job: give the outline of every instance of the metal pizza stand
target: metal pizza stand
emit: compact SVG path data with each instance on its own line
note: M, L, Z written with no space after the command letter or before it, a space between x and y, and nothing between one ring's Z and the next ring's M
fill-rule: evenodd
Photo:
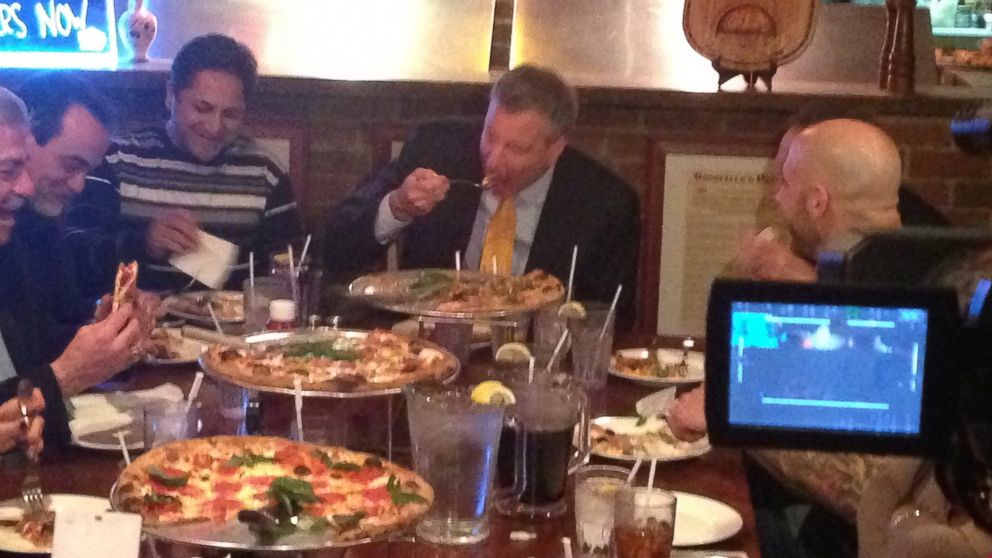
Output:
M285 430L292 429L298 440L315 437L324 439L314 441L346 446L376 453L383 453L388 460L394 460L397 420L401 403L396 397L402 393L403 386L386 387L361 391L304 388L300 390L306 406L311 411L305 415L303 434L295 427L293 401L296 391L292 388L261 385L220 373L210 365L204 354L199 359L200 368L213 379L268 394L263 396L268 425L279 424L281 419L285 429L273 428L277 434L286 435ZM287 332L266 332L228 339L238 341L243 348L259 343L268 346L287 346L340 339L360 339L370 335L368 330L323 328L303 329ZM358 435L355 416L368 416L371 409L378 418L384 413L385 429L378 432L386 437L377 444L371 444L374 436L362 435L361 442L370 442L370 446L360 447L354 436ZM461 365L454 356L434 343L417 339L419 345L441 352L452 366L445 373L433 379L445 384L454 381L461 371Z
M436 323L431 340L453 352L462 363L467 361L473 324L488 325L493 328L493 340L508 337L497 333L517 326L544 306L560 301L563 293L557 292L525 304L486 307L477 309L460 311L438 310L436 302L427 298L419 298L414 287L427 274L445 274L467 282L480 281L495 277L491 274L475 271L459 271L448 269L417 269L365 275L352 282L348 288L349 296L377 308L418 317L421 324L421 337L425 335L424 322L429 321Z

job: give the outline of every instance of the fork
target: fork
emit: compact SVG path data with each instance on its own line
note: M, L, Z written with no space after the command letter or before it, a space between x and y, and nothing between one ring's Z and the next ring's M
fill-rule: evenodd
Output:
M449 184L454 185L460 185L469 186L481 189L488 189L491 187L493 180L493 176L485 176L480 183L475 182L471 180L465 179L453 179L449 180Z
M30 514L38 514L45 511L44 497L37 469L38 458L30 453L26 444L22 448L27 461L26 472L21 487L21 494ZM30 379L23 378L18 382L17 395L22 419L25 429L30 427L31 418L27 409L27 404L31 398L34 387Z

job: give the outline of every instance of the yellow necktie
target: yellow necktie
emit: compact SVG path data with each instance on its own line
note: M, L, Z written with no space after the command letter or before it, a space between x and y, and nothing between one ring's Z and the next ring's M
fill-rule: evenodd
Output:
M483 245L480 263L480 270L492 272L494 258L497 266L496 271L501 275L508 276L512 274L512 260L516 225L515 204L515 198L511 196L500 200L499 204L488 225Z

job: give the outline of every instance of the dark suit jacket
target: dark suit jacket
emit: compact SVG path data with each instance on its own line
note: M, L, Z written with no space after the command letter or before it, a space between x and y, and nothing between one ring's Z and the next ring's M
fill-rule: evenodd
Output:
M46 452L64 446L69 441L68 417L61 390L49 363L53 360L50 355L61 351L55 345L60 343L58 328L37 305L34 298L25 287L25 253L29 251L15 235L6 246L0 246L0 329L9 354L19 377L27 377L42 391L46 403L44 436L46 444ZM5 401L16 395L16 379L0 383L0 401Z
M618 308L619 326L628 326L633 321L640 222L638 198L630 186L608 169L569 146L558 160L540 217L526 269L542 269L566 281L568 276L573 245L580 246L574 287L576 300L611 301L618 284L623 284L623 294ZM388 193L397 188L408 174L419 167L428 168L451 179L467 179L478 182L483 177L483 165L479 151L482 124L447 121L420 125L406 143L398 159L356 188L331 217L326 236L325 269L341 279L366 271L379 261L386 248L375 241L374 227L379 204ZM405 229L402 244L401 268L453 267L455 251L466 251L481 196L480 189L454 185L444 200L428 215L417 219Z

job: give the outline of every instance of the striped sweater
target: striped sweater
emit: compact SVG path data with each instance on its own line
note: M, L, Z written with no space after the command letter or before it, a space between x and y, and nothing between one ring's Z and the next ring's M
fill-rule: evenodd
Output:
M264 149L248 137L239 137L209 164L199 161L173 143L162 126L140 130L114 140L102 165L89 176L83 193L74 201L66 215L66 239L75 255L77 271L88 294L106 293L112 286L117 262L137 260L143 265L138 284L147 290L165 290L181 288L191 279L165 261L152 261L147 253L146 233L151 220L162 211L179 208L192 211L204 231L237 244L240 248L239 261L232 271L229 287L240 289L239 281L246 276L249 251L254 251L259 269L265 269L267 253L297 238L301 232L297 210L288 176Z

